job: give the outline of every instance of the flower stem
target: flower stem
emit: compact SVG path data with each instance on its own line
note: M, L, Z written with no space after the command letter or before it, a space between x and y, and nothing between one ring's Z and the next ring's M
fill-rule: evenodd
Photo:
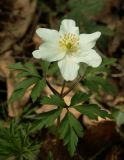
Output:
M70 88L61 95L63 99L68 93L70 93L77 84L81 81L82 77L81 75L78 80L74 82Z
M57 95L60 95L58 91L54 88L52 87L50 83L46 80L46 82L48 86L53 93Z
M57 132L56 145L56 160L59 160L60 146L60 142L61 142L59 138L58 129L60 125L61 120L60 119L60 114L57 119ZM59 95L61 96L59 97L62 97L62 93L63 94L66 82L65 80L64 80L61 91Z
M61 91L60 95L62 96L62 94L63 94L66 82L65 80L64 80Z
M50 83L46 80L46 82L51 91L55 94L61 97L62 98L63 98L74 89L75 86L81 81L82 77L83 76L80 76L77 81L76 80L68 90L64 92L64 88L65 88L66 81L64 80L60 94L55 88L52 87ZM56 145L55 156L55 160L59 160L60 148L61 145L60 144L61 142L59 138L58 129L60 125L61 121L60 116L60 114L57 119L57 123L56 128L57 132L56 139ZM69 109L67 108L66 108L67 110Z

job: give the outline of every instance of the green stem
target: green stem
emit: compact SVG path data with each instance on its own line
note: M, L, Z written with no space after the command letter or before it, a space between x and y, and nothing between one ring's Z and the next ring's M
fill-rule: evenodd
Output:
M66 81L64 80L60 94L55 88L52 87L50 83L46 80L46 82L51 91L55 94L61 97L62 98L63 98L74 89L75 86L81 81L82 77L81 75L78 80L74 82L70 88L68 90L64 92L64 88L65 88ZM61 146L60 143L61 142L59 138L58 131L58 129L60 125L61 120L60 119L60 114L57 119L57 130L56 145L56 150L55 154L56 158L54 159L59 160L60 146ZM68 110L68 106L66 109Z
M50 83L46 80L46 82L51 91L56 95L59 95L60 96L59 92L54 88L52 87Z
M62 94L62 98L63 98L74 89L77 84L81 81L82 77L80 76L78 80L74 82L70 88Z
M60 114L57 119L57 133L56 146L56 160L59 160L60 146L60 141L58 131L58 129L60 125L61 120L60 119ZM59 95L60 95L61 98L65 87L66 81L64 80L61 91Z
M60 95L62 96L62 94L63 94L66 82L65 80L64 80L61 91Z

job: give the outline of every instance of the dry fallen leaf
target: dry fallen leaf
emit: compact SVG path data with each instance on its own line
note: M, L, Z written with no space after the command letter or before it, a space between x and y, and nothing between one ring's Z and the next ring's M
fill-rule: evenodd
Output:
M7 88L7 100L9 99L13 92L15 87L15 85L19 80L17 82L16 76L17 72L15 72L11 71L8 67L9 65L15 63L14 58L10 56L1 56L0 63L0 75L5 79ZM31 91L30 87L28 90L29 91L27 91L22 99L14 102L10 104L9 102L8 107L8 115L11 117L19 116L22 113L24 105L26 104L29 99Z
M10 13L13 18L13 20L9 21L6 25L3 31L1 32L0 33L0 54L2 54L11 49L14 48L15 43L19 41L26 33L28 29L28 28L32 21L34 17L34 14L36 10L36 6L37 2L36 0L29 1L31 0L15 0L17 1L13 1L13 6L12 13Z

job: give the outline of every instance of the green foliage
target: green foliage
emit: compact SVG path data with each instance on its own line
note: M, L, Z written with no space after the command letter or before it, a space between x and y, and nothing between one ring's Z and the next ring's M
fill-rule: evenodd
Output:
M16 76L20 78L28 76L32 76L40 78L40 76L37 71L35 67L32 63L25 63L24 65L20 62L18 63L17 63L9 65L9 68L13 70L17 70L20 71L18 75Z
M34 142L30 137L30 126L22 126L16 122L14 121L12 121L10 125L8 127L4 127L4 125L2 124L0 124L0 159L3 160L30 160L35 160L36 157L39 151L40 144L35 140Z
M78 141L78 137L82 137L83 135L83 128L79 121L75 118L71 112L67 112L60 125L59 130L60 138L63 139L64 143L64 145L67 145L68 150L71 156L73 156L76 150L76 148Z
M116 58L110 58L104 57L102 60L102 66L111 65L115 63L116 62Z
M71 18L75 20L78 24L78 25L82 27L83 26L84 31L91 33L92 32L98 31L98 30L102 32L103 35L107 35L109 36L113 35L113 31L107 27L103 25L97 24L94 20L93 22L92 17L97 15L103 10L105 2L104 0L69 0L68 5L68 9L69 7L70 11L66 16L66 18Z
M31 94L32 101L35 102L40 95L42 90L45 88L46 84L46 83L45 79L42 79L38 81L33 88Z
M47 96L42 99L41 99L40 103L43 104L55 105L63 108L63 106L64 108L66 104L65 104L64 100L57 95L51 95L51 97L47 97Z
M20 72L17 74L17 78L23 78L22 81L17 84L13 93L13 94L10 99L10 102L12 102L18 99L22 98L22 97L25 93L27 89L31 86L34 88L32 88L31 97L33 102L35 102L40 95L42 91L45 87L46 86L46 82L45 79L42 78L39 74L34 65L30 63L25 63L24 65L21 63L15 63L17 64L12 64L8 67L13 70L17 70ZM32 86L33 85L35 86Z
M99 89L102 89L100 88L101 86L103 90L107 93L109 93L113 95L116 95L116 90L115 89L107 79L102 78L98 76L89 76L91 77L87 77L84 82L85 82L85 84L89 89L94 91L99 92Z
M88 116L90 119L96 119L97 121L98 117L99 116L103 118L112 118L112 115L105 110L104 110L97 105L95 104L82 104L84 105L72 106L81 113Z
M31 92L31 98L34 104L47 105L54 105L57 107L50 111L39 114L35 114L35 109L30 104L26 107L24 109L23 113L22 113L20 122L23 122L25 119L31 121L31 126L27 125L23 125L23 126L18 123L12 122L10 126L4 127L1 123L0 128L0 159L2 160L6 159L7 160L35 160L40 146L37 142L32 140L30 135L36 131L41 129L45 127L46 128L54 127L54 134L59 136L63 141L72 157L75 153L78 142L78 138L83 136L84 133L83 128L79 121L75 117L68 109L68 107L74 108L82 114L87 116L91 119L97 120L99 116L103 118L113 118L111 114L97 105L95 104L86 104L90 97L90 94L79 92L75 93L71 100L70 106L67 106L63 99L57 95L45 96L40 100L40 96L42 92L46 85L46 81L45 79L47 75L57 76L60 72L57 63L51 63L44 61L40 61L41 70L42 70L41 76L34 65L30 63L24 63L26 64L18 63L10 65L10 69L18 71L17 78L22 79L16 86L13 94L10 99L10 103L14 101L21 98L25 93L29 87L32 87ZM74 19L81 28L83 32L85 31L89 33L97 31L101 31L103 35L108 36L113 35L113 31L104 25L98 25L93 18L101 12L104 7L104 0L69 0L66 7L60 0L58 1L56 0L55 3L57 12L64 13L70 10L65 17ZM116 92L112 85L107 81L107 74L111 71L109 66L116 62L114 58L103 58L102 65L96 68L88 67L86 66L88 65L80 64L84 67L81 67L80 72L84 79L83 80L84 85L91 90L99 93L100 88L101 89L108 93L116 94ZM55 122L61 115L63 108L67 108L67 112L64 117L60 123L60 125L56 125ZM123 117L124 113L119 113L117 120L118 125L124 122ZM48 160L52 160L54 159L51 151L48 156ZM40 2L46 2L43 0L37 0ZM50 15L52 10L48 7L48 11L50 9ZM85 71L83 70L85 65ZM56 14L55 12L51 14Z
M102 63L99 67L95 68L91 67L88 67L85 73L85 75L86 77L91 76L97 75L101 74L102 76L107 73L108 75L110 72L110 66L114 64L116 61L116 60L117 59L113 58L102 57Z
M101 89L107 93L112 94L113 96L117 95L117 91L115 87L107 80L107 74L111 73L110 72L110 65L114 64L116 60L115 58L103 58L103 60L102 64L98 67L96 68L88 67L85 73L84 78L84 83L91 91L95 91L95 92L99 93L100 88Z
M80 92L76 92L78 93L74 93L76 94L72 97L70 106L73 106L80 103L81 102L89 100L89 95L85 93Z
M37 117L33 124L32 125L32 130L31 128L32 132L33 132L37 130L39 130L43 128L43 127L47 127L46 128L54 124L55 120L55 119L59 117L62 111L62 109L58 108L56 109L54 109L50 111L42 113L38 116Z
M43 73L45 76L49 68L50 64L50 62L45 61L41 61L40 64L43 71Z
M69 5L70 8L73 9L73 12L78 12L76 13L80 12L81 14L80 16L83 14L87 16L91 16L98 15L102 10L104 6L104 0L92 0L94 1L90 0L70 0L68 5Z
M105 75L110 74L111 70L110 68L112 64L113 65L116 61L116 60L117 59L113 58L102 57L102 64L98 67L95 68L87 66L87 65L82 63L80 66L80 72L79 70L80 75L81 75L86 78L88 77L97 76L98 75L99 77L99 74L101 78L102 77Z
M5 103L0 105L0 120L4 120L7 119L8 115L8 109L7 102Z
M24 107L23 112L21 115L21 121L24 121L25 122L34 120L37 115L36 111L36 107L32 107L32 103L31 105L30 103Z
M60 73L59 70L58 64L56 62L51 64L49 69L48 72L49 75L53 75L59 73Z

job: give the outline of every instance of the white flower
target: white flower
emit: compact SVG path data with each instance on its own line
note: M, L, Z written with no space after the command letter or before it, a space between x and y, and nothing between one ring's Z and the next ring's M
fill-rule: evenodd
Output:
M40 46L38 50L36 50L32 53L34 57L38 59L42 59L50 62L57 61L58 61L58 65L60 69L62 75L65 80L73 80L77 77L79 68L79 62L83 62L93 67L97 67L101 64L102 60L100 56L98 55L94 49L92 49L95 45L97 40L100 36L101 34L100 32L96 32L91 34L79 34L79 29L76 25L74 20L68 20L66 19L62 21L59 32L58 31L44 28L40 28L36 30L37 35L42 38L43 42Z

